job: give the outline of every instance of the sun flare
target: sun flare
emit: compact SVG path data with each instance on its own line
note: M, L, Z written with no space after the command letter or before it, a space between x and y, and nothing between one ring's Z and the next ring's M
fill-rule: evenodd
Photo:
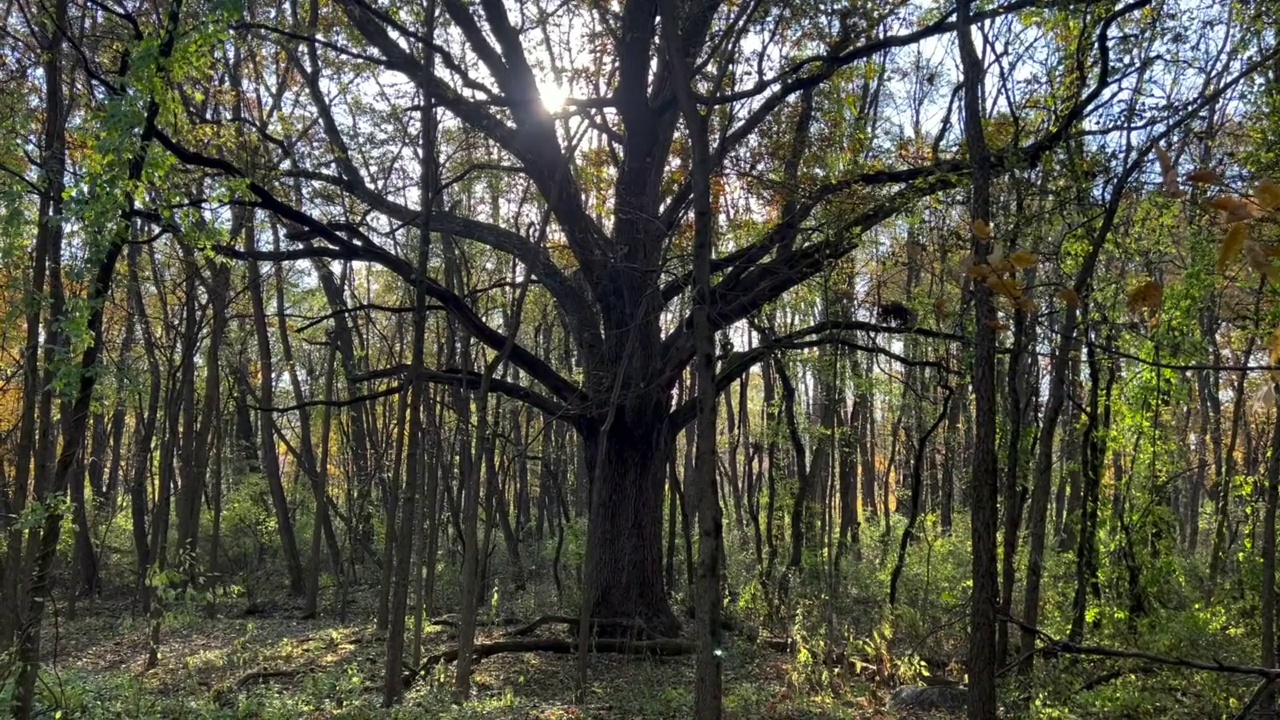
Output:
M539 84L539 94L543 104L547 111L551 113L555 113L563 108L568 97L568 89L552 81Z

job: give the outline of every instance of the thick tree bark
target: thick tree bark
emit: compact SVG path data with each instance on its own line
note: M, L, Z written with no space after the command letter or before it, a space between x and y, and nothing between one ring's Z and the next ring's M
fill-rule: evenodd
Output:
M647 403L635 401L616 415L606 438L601 438L599 428L588 425L580 428L590 476L601 484L591 494L591 521L588 528L588 543L592 545L590 575L594 580L587 594L591 617L641 620L654 634L673 638L680 628L663 587L661 528L662 500L668 457L672 451L670 434L664 421L665 397L651 392ZM602 440L605 446L598 468L596 457Z
M847 552L852 548L855 562L861 562L860 526L861 520L858 505L857 482L857 446L854 431L856 424L852 411L846 414L845 409L847 405L845 398L841 398L839 411L837 415L838 478L838 491L840 512L838 538L834 568L837 576L841 568L841 562Z

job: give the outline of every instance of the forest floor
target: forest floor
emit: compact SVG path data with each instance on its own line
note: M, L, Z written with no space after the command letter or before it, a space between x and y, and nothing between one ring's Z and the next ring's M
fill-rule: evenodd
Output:
M301 619L299 611L285 606L248 617L229 605L214 620L199 614L170 614L164 622L158 666L146 671L148 623L125 603L100 602L80 608L77 619L47 624L47 632L56 636L56 653L46 635L48 673L42 675L46 697L63 710L62 717L193 718L688 718L691 714L694 659L690 657L653 658L598 654L592 656L588 702L573 704L576 670L575 656L525 652L487 657L475 667L473 700L460 707L451 702L452 665L412 685L400 706L390 711L379 708L384 644L370 623L339 623L331 618ZM810 683L797 682L796 659L731 635L725 651L725 715L730 718L875 719L899 717L884 709L889 693L856 680L842 684L841 672L829 677L824 689L797 689ZM428 626L423 638L422 658L454 646L451 627ZM509 628L482 628L477 642L504 639ZM543 628L542 636L566 637L563 628Z

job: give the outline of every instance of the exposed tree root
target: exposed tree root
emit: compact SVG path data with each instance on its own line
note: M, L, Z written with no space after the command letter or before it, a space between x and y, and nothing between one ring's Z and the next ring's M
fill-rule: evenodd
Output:
M292 678L315 671L317 668L312 665L299 668L281 669L273 669L259 668L246 672L227 684L214 687L211 692L211 697L215 703L222 705L227 702L230 694L252 684L278 678Z

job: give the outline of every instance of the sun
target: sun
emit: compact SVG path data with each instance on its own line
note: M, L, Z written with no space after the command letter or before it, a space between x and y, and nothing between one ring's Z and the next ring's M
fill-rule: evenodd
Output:
M539 82L539 95L546 110L550 113L554 113L564 108L568 95L568 90L554 81Z

